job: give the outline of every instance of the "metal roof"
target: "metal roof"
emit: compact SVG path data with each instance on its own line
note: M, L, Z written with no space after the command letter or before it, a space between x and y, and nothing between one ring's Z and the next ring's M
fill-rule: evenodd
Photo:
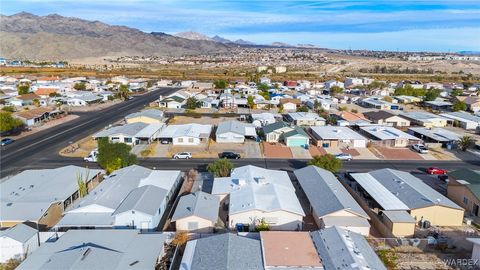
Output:
M81 175L84 180L88 171L90 180L104 170L90 169L86 169L81 167L70 165L54 169L26 170L12 177L2 179L0 186L0 216L1 220L6 221L10 220L13 221L37 221L49 207L52 203L65 200L78 190L77 176Z
M164 244L171 235L170 233L154 233L142 234L135 230L69 230L54 242L48 241L44 243L23 262L17 269L76 269L154 269L159 256L162 256L164 251Z
M326 269L346 270L359 269L386 270L386 269L366 240L362 235L334 226L319 231L315 231L311 233L312 238L325 268Z
M401 116L409 118L407 119L419 120L425 122L430 122L433 120L446 120L445 118L432 113L421 111L416 111L412 112L404 112L399 115Z
M186 217L195 216L203 218L211 221L214 223L217 221L218 217L220 201L218 196L213 195L203 192L197 192L191 194L185 195L181 197L178 203L172 218L172 222Z
M385 210L387 211L382 211L383 215L384 215L391 221L395 223L416 223L415 219L406 211L402 210L398 211L399 210Z
M110 136L117 135L121 134L134 137L135 135L148 126L149 126L149 124L140 122L136 122L134 123L127 124L120 126L115 126L107 128L101 131L94 134L93 137L96 138L108 137Z
M37 234L37 230L25 224L21 223L20 223L16 225L3 231L0 231L0 238L9 238L17 241L21 243L25 243Z
M233 120L231 121L227 121L219 123L216 131L216 135L217 135L225 133L230 132L238 134L243 135L243 136L248 135L247 130L248 127L254 128L254 126L253 125L240 122L240 121Z
M478 116L476 116L467 112L461 111L457 111L459 112L451 112L440 114L442 116L451 119L467 122L469 121L471 122L480 123L480 117Z
M408 130L422 135L436 141L441 142L445 142L456 141L460 140L460 139L462 135L442 128L431 128L431 129L423 127L412 127Z
M261 244L259 240L228 233L211 236L190 241L187 243L181 265L181 269L196 270L229 269L240 269L259 270L264 269L263 264Z
M314 136L320 139L327 140L366 140L366 138L351 129L347 127L337 126L312 126L311 129Z
M167 127L163 128L158 137L161 138L165 138L186 137L207 138L210 136L212 125L206 125L191 123L192 124L174 125L168 125Z
M262 128L264 133L267 134L275 131L276 130L286 127L288 127L290 126L286 123L282 121L278 121L280 122L277 122L270 124L267 125Z
M293 112L288 114L288 116L293 120L313 120L320 121L324 121L326 120L318 115L318 114L310 112Z
M360 127L360 129L374 137L380 140L389 140L402 139L415 140L419 140L418 138L400 130L390 126L370 125L371 126L366 126Z
M332 173L316 166L311 165L301 169L295 170L294 173L298 180L309 201L311 206L315 212L320 218L327 215L343 210L347 211L364 218L369 219L367 214Z
M437 205L458 209L463 209L450 200L427 185L421 180L406 172L390 169L382 169L364 173L357 173L351 174L354 179L381 205L384 210L407 210L427 207Z
M86 224L101 226L107 226L112 224L112 219L108 219L105 215L95 215L95 213L107 213L111 216L130 210L137 210L147 214L153 215L158 209L161 203L174 187L174 185L181 175L181 171L153 170L136 165L132 165L115 171L105 179L91 192L85 197L75 204L70 211L67 212L57 226L73 226L82 221Z
M156 109L149 109L130 114L125 117L125 119L129 119L139 117L146 117L155 119L160 121L161 120L164 118L164 115L163 111Z

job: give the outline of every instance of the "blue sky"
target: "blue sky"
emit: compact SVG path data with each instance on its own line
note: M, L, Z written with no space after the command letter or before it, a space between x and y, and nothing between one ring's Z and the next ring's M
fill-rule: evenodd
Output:
M110 24L131 26L147 32L156 31L171 33L192 30L212 36L217 34L230 39L240 38L262 44L278 41L292 44L307 43L326 48L425 51L450 51L471 50L480 51L480 0L436 1L428 0L406 1L385 0L341 1L313 1L265 0L261 1L245 0L228 1L212 0L207 1L191 0L14 0L1 0L0 13L7 15L25 11L40 15L56 13L62 15L102 21Z

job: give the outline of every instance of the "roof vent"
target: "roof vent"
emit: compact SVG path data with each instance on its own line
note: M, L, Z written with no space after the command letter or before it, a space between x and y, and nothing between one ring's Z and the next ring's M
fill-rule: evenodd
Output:
M10 202L5 205L9 206L13 206L11 205L14 203Z
M186 207L187 210L191 212L192 211L191 207L187 206L189 207Z
M91 251L91 248L87 248L87 249L83 254L81 260L83 260L88 256Z

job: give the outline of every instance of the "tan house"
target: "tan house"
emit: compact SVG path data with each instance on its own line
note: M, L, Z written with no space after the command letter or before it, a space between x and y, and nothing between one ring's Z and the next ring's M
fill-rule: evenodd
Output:
M64 211L70 207L81 196L78 184L78 176L86 183L87 191L91 190L99 183L103 170L87 169L71 165L54 169L26 170L4 181L0 185L0 227L11 227L19 223L28 222L36 223L43 229L52 227L59 221Z
M475 217L480 217L480 213L479 209L480 205L480 171L470 170L472 169L463 168L449 173L449 180L447 188L447 196L453 201L464 208L467 213Z
M406 211L400 210L402 211L393 210L389 211L382 211L382 221L385 225L395 237L410 237L414 235L416 222L414 218Z
M376 124L397 127L409 127L410 125L410 121L400 116L399 116L387 111L374 111L370 112L366 112L362 114L369 120Z
M390 169L382 169L364 173L354 173L350 174L351 185L369 206L374 212L387 211L407 211L416 223L420 225L427 222L431 225L436 226L461 226L463 222L464 209L446 197L436 191L419 179L407 172Z
M480 111L480 97L478 96L458 96L455 98L459 101L465 102L467 106L467 108L471 111L476 112Z
M208 233L212 232L218 219L220 200L218 196L217 196L202 192L196 192L181 197L173 215L171 221L175 223L176 231L185 231L201 233Z
M125 118L126 122L129 124L133 123L140 122L148 124L163 123L164 121L164 114L162 111L155 109L147 109L149 110L145 110L127 115Z

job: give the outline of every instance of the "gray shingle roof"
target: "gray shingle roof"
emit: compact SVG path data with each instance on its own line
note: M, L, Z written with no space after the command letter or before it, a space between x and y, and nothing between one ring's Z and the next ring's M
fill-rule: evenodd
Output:
M261 245L259 240L244 237L229 233L216 235L196 240L194 253L190 270L238 269L249 269L247 270L263 269L263 265ZM191 244L191 240L187 245Z
M326 170L311 165L304 168L296 170L294 172L312 207L319 216L320 217L342 210L345 210L354 214L368 219L368 215L360 206L332 173Z
M218 196L213 195L203 192L197 192L195 193L186 195L181 197L178 203L172 218L172 221L176 221L176 220L191 216L195 216L203 218L211 221L215 223L217 221L219 209L220 201Z
M29 256L17 269L73 269L77 270L84 269L154 269L157 261L158 257L163 255L164 243L171 234L165 233L154 233L142 234L135 230L69 230L55 242L47 242Z
M301 127L295 126L292 131L286 132L282 134L281 138L288 138L294 136L298 136L298 135L302 136L306 138L311 138L308 135Z
M22 243L25 243L30 239L36 235L37 231L37 230L25 224L21 223L1 232L0 230L0 238L5 237L7 237L15 240Z
M235 134L245 135L245 124L241 122L237 121L226 121L224 122L219 123L217 129L216 134L222 134L228 132L237 133Z
M312 232L311 235L325 269L348 270L357 269L387 270L376 254L362 235L342 229L338 227L331 227L318 231Z
M266 134L270 133L278 129L280 129L289 125L282 121L278 121L280 122L277 122L267 125L263 127L263 132Z

